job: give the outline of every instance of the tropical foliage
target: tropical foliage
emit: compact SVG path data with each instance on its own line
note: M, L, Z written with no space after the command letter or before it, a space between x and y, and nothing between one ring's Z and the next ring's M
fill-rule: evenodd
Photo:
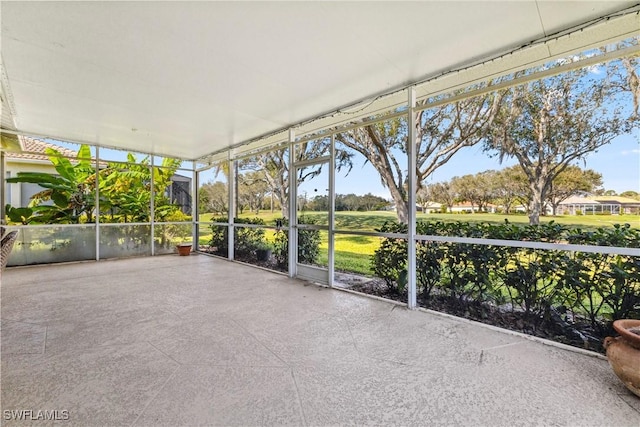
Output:
M45 151L56 171L57 175L38 172L21 172L14 178L6 179L10 183L26 182L38 185L44 189L32 196L29 206L25 207L13 207L7 204L6 211L7 215L11 221L25 224L34 223L39 224L92 222L95 211L95 198L96 178L95 169L88 146L82 145L77 154L78 159L74 164L68 159L64 157L55 149L49 148Z
M44 189L32 196L29 205L25 207L6 206L6 214L11 221L24 224L76 224L93 222L99 205L101 222L149 222L151 215L151 187L153 182L154 192L154 213L156 221L163 221L176 215L179 210L178 206L173 205L165 193L171 182L171 178L181 164L181 160L165 158L159 167L150 165L150 158L146 157L139 161L130 152L127 157L127 163L110 162L101 166L96 174L96 164L87 145L82 145L73 160L63 157L59 151L48 147L45 151L57 174L38 172L21 172L15 177L6 180L10 183L30 183L38 185ZM96 193L100 195L96 204Z

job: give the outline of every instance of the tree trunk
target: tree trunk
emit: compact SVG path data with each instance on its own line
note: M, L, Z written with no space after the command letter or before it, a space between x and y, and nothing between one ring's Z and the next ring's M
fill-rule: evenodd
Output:
M408 223L409 216L408 203L404 201L397 201L396 204L396 210L399 223L400 222L406 224Z
M282 217L285 219L289 219L289 206L287 198L285 194L282 194L281 195L280 200ZM284 193L284 191L280 192Z
M404 223L408 223L408 206L403 188L403 178L402 169L399 165L392 151L385 143L380 135L372 125L367 125L362 129L362 133L357 136L353 135L353 140L340 134L337 135L337 141L358 152L364 156L377 171L384 186L388 188L391 197L396 206L398 221Z
M531 199L529 203L529 221L530 225L539 225L540 221L540 215L542 214L545 197L545 192L546 187L543 179L538 178L538 182L535 182L530 185L531 193Z

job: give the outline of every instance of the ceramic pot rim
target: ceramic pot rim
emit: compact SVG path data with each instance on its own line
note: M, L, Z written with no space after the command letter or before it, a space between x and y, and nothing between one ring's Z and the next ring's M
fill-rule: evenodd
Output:
M640 336L634 333L629 331L628 329L633 328L640 328L640 320L630 319L621 319L614 321L613 326L616 331L627 341L635 347L640 349Z

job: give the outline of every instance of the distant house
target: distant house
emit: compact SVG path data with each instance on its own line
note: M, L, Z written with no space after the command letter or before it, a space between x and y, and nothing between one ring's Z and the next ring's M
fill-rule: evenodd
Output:
M191 182L191 178L176 174L175 173L171 178L172 183L167 189L167 196L173 205L178 205L183 213L190 215L192 211Z
M417 210L418 212L427 213L432 213L436 212L436 213L441 211L442 205L441 203L430 201L427 202L417 206Z
M48 148L57 149L63 156L73 157L77 154L73 151L44 141L22 136L18 136L21 152L15 152L9 151L5 152L5 178L9 178L16 177L19 172L38 172L52 174L57 173L45 151ZM30 203L30 198L35 194L43 190L39 185L30 183L5 183L5 203L15 206L26 206Z
M458 203L453 205L449 208L449 212L454 213L459 213L464 212L468 213L475 212L479 212L479 208L477 205L473 205L469 202L461 202L463 203Z
M76 157L75 151L42 140L26 137L18 136L21 151L17 152L11 151L5 151L5 178L16 177L19 172L39 172L51 174L57 173L45 151L48 147L56 150L66 157ZM191 178L175 174L171 178L172 184L167 190L167 195L173 204L179 205L184 214L191 214ZM14 206L27 206L33 195L43 190L39 185L30 183L5 183L5 203ZM108 163L100 162L100 168L106 167Z
M454 213L467 212L465 213L479 212L484 212L495 213L498 206L493 204L488 204L484 205L482 211L478 205L473 205L469 202L459 203L451 206L448 212Z
M606 209L608 207L611 213L616 213L627 214L638 213L640 210L640 201L634 199L618 196L599 196L597 197L593 197L593 199Z
M380 210L389 211L396 211L396 204L392 203L390 203ZM422 208L423 209L421 205L416 204L416 211L418 212L422 212Z
M640 201L620 196L608 196L584 197L572 196L559 204L558 213L568 215L584 214L584 215L601 213L608 214L627 214L638 213L640 210Z

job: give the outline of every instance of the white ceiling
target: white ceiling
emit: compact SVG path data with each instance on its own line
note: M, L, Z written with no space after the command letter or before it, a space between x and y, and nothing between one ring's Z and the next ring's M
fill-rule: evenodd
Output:
M192 159L295 125L306 120L478 61L488 59L579 24L631 7L635 1L576 2L526 1L414 2L1 2L3 128L27 133L163 155ZM574 35L565 51L594 43ZM558 55L546 47L540 59L530 55L519 63L539 61ZM606 38L601 33L596 41L618 36L619 26L604 22L609 27Z

